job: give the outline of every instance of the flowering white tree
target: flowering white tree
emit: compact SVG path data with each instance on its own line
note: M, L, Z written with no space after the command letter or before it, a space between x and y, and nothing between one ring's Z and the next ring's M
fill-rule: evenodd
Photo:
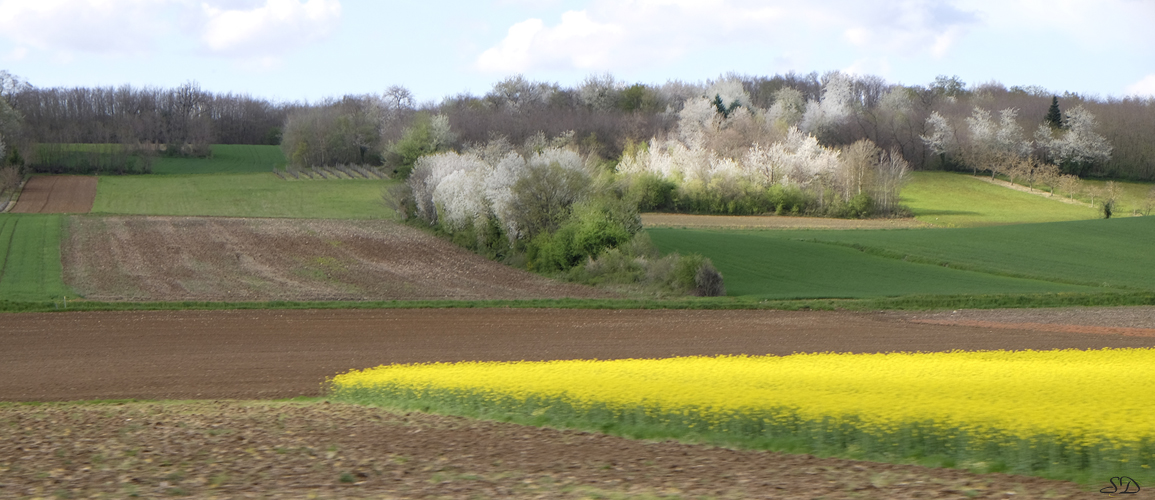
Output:
M836 72L829 76L828 80L823 87L821 101L808 101L799 127L804 131L809 133L818 134L840 123L850 115L852 102L854 97L852 82L846 75Z
M1111 156L1112 146L1105 138L1094 131L1096 121L1095 116L1080 105L1068 110L1065 121L1067 128L1056 137L1055 131L1043 124L1036 130L1035 137L1036 143L1054 161L1077 173L1087 166L1108 161Z
M989 111L976 106L971 117L966 118L970 137L969 143L964 153L965 159L977 173L977 169L990 170L993 179L996 174L1004 172L1020 159L1031 152L1031 144L1023 140L1021 127L1016 122L1017 109L1008 108L1001 111L999 122L994 121Z
M602 75L591 75L584 80L577 90L578 99L585 105L595 110L607 110L615 107L620 93L624 87L623 83L615 80L612 74L607 73Z
M946 154L952 154L956 151L957 145L957 140L954 129L946 118L934 110L927 119L927 129L929 129L929 133L920 137L933 154L939 155L944 162Z
M683 143L693 148L703 147L708 134L717 130L721 126L722 118L712 100L704 97L698 97L687 100L683 108L679 113L679 136Z
M479 147L463 154L449 152L420 157L408 182L413 194L418 217L432 225L439 223L456 232L471 225L480 227L488 223L490 217L494 217L511 240L523 237L524 228L519 225L520 216L517 212L518 202L514 189L518 182L529 175L536 169L560 168L581 178L589 178L582 158L574 151L557 147L548 147L532 154L528 160L515 151L507 147L508 143L499 140L489 147ZM489 152L484 157L476 151ZM496 156L498 151L505 151L501 157Z

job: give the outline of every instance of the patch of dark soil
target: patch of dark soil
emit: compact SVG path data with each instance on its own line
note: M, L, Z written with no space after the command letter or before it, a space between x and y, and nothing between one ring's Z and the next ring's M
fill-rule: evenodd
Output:
M1090 494L1072 483L1001 474L980 475L962 471L730 449L669 442L647 442L596 434L336 404L251 403L229 401L170 404L0 406L0 498L125 498L129 497L260 498L594 498L847 499L979 498L984 499L1088 498Z

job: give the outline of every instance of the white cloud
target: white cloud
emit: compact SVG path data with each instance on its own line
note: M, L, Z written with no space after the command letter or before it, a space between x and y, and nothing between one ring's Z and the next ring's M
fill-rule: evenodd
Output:
M10 57L35 49L48 51L58 60L72 60L77 53L91 53L113 55L146 53L163 43L194 34L209 52L220 55L249 57L258 59L272 57L325 36L337 25L341 11L339 0L259 0L254 6L254 1L218 0L199 4L194 0L0 0L0 37L9 39L17 45Z
M552 25L540 19L527 19L510 27L504 39L482 53L476 60L477 69L493 71L526 71L536 69L620 70L643 64L668 61L694 51L726 51L737 45L749 49L761 46L781 51L839 40L855 50L894 55L929 54L936 57L944 56L976 20L976 16L941 3L928 0L891 0L884 2L860 2L853 0L798 2L791 0L759 1L747 0L634 0L630 1L594 0L585 10L565 12L558 23Z
M500 72L521 72L533 68L561 66L584 69L602 69L610 63L613 48L621 41L623 30L621 26L608 23L598 23L591 20L585 11L570 11L562 14L561 23L554 27L546 27L541 19L530 19L510 26L505 38L498 45L483 52L477 59L477 67L482 70Z
M0 4L0 35L21 46L60 52L80 52L120 54L141 52L160 34L165 25L159 21L165 2L161 0L38 0L34 1L2 0Z
M1126 88L1125 94L1130 95L1151 97L1155 97L1155 73L1148 75L1142 79Z
M206 19L201 35L201 41L214 53L233 56L250 57L267 57L274 54L278 54L324 37L331 33L338 23L341 15L341 6L339 0L308 0L303 3L296 0L267 0L263 6L250 9L224 9L203 3L201 7Z

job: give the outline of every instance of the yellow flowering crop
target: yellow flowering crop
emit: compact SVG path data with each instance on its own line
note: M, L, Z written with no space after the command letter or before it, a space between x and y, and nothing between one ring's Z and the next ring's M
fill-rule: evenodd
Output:
M1009 440L1019 440L1021 447L1049 448L1030 460L1062 460L1071 463L1106 460L1117 463L1150 464L1155 432L1155 349L1108 349L1091 351L1079 350L864 354L798 354L784 357L762 356L689 357L649 360L519 362L509 363L479 362L385 366L338 375L331 381L334 395L351 399L429 401L486 411L573 416L590 415L707 431L771 435L838 433L853 440L864 436L883 449L889 440L917 438L937 442L938 450L973 455L976 447L1005 446Z

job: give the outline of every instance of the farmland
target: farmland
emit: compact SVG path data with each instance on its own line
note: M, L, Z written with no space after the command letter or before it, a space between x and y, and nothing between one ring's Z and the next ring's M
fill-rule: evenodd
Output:
M165 399L120 405L55 403L32 407L0 404L0 422L18 422L27 432L6 440L60 441L60 429L38 424L43 419L83 419L85 438L114 444L103 452L80 444L32 458L0 453L5 489L43 496L59 493L40 482L42 471L65 471L75 494L243 494L268 473L277 481L259 489L289 495L360 497L454 491L503 496L589 497L618 495L754 497L812 479L810 472L838 474L842 481L819 489L832 497L863 491L884 498L916 497L915 481L933 482L935 490L991 499L1013 489L1023 497L1075 498L1103 478L1078 471L1053 474L1060 482L989 473L1003 466L956 461L954 470L917 468L911 464L952 465L926 457L866 455L815 448L777 448L757 439L718 438L603 422L553 421L578 430L554 430L417 413L338 403L321 382L340 373L384 364L475 361L655 359L677 356L770 355L829 352L860 353L1129 348L1155 348L1155 315L1149 307L1048 310L1042 319L1032 311L899 312L643 310L636 307L746 308L791 298L831 307L910 297L1067 297L1077 300L1151 291L1155 226L1148 218L1097 219L1095 210L1007 189L957 174L918 173L903 195L916 218L864 221L775 217L714 219L673 214L647 215L648 233L659 249L708 256L724 276L729 297L696 299L634 298L602 289L558 282L489 261L414 227L394 223L380 196L393 181L374 179L282 179L270 171L283 160L275 147L215 145L211 159L158 158L152 175L100 177L90 215L0 215L5 271L0 277L0 298L12 304L68 298L70 307L129 309L124 311L6 314L0 357L0 401ZM261 458L273 468L261 472L232 457L249 449L272 450ZM685 439L686 443L631 441L600 434ZM540 426L545 415L519 417L514 410L501 418ZM207 456L220 465L209 474L187 462ZM842 459L771 453L756 448L839 455ZM554 299L577 309L522 308ZM433 445L451 451L446 466L427 451ZM187 402L183 400L259 399L255 402ZM134 483L111 476L120 470L133 471ZM328 397L288 403L268 400L293 397ZM846 458L887 460L905 465L851 461ZM198 433L177 440L176 426ZM738 452L696 443L744 448ZM648 459L665 472L653 475Z
M1009 293L1094 292L1093 287L1008 277L874 255L852 248L791 239L788 235L814 237L825 232L784 233L777 231L728 232L703 230L651 229L652 240L663 250L702 254L712 259L726 280L728 294L764 298L862 297L884 295L932 294L939 295ZM876 232L883 237L902 234L906 231ZM830 231L835 234L851 232L857 237L858 231ZM874 232L863 231L872 237L879 238Z
M63 282L60 256L59 252L62 227L62 217L58 215L0 214L0 297L10 300L50 300L76 296Z

